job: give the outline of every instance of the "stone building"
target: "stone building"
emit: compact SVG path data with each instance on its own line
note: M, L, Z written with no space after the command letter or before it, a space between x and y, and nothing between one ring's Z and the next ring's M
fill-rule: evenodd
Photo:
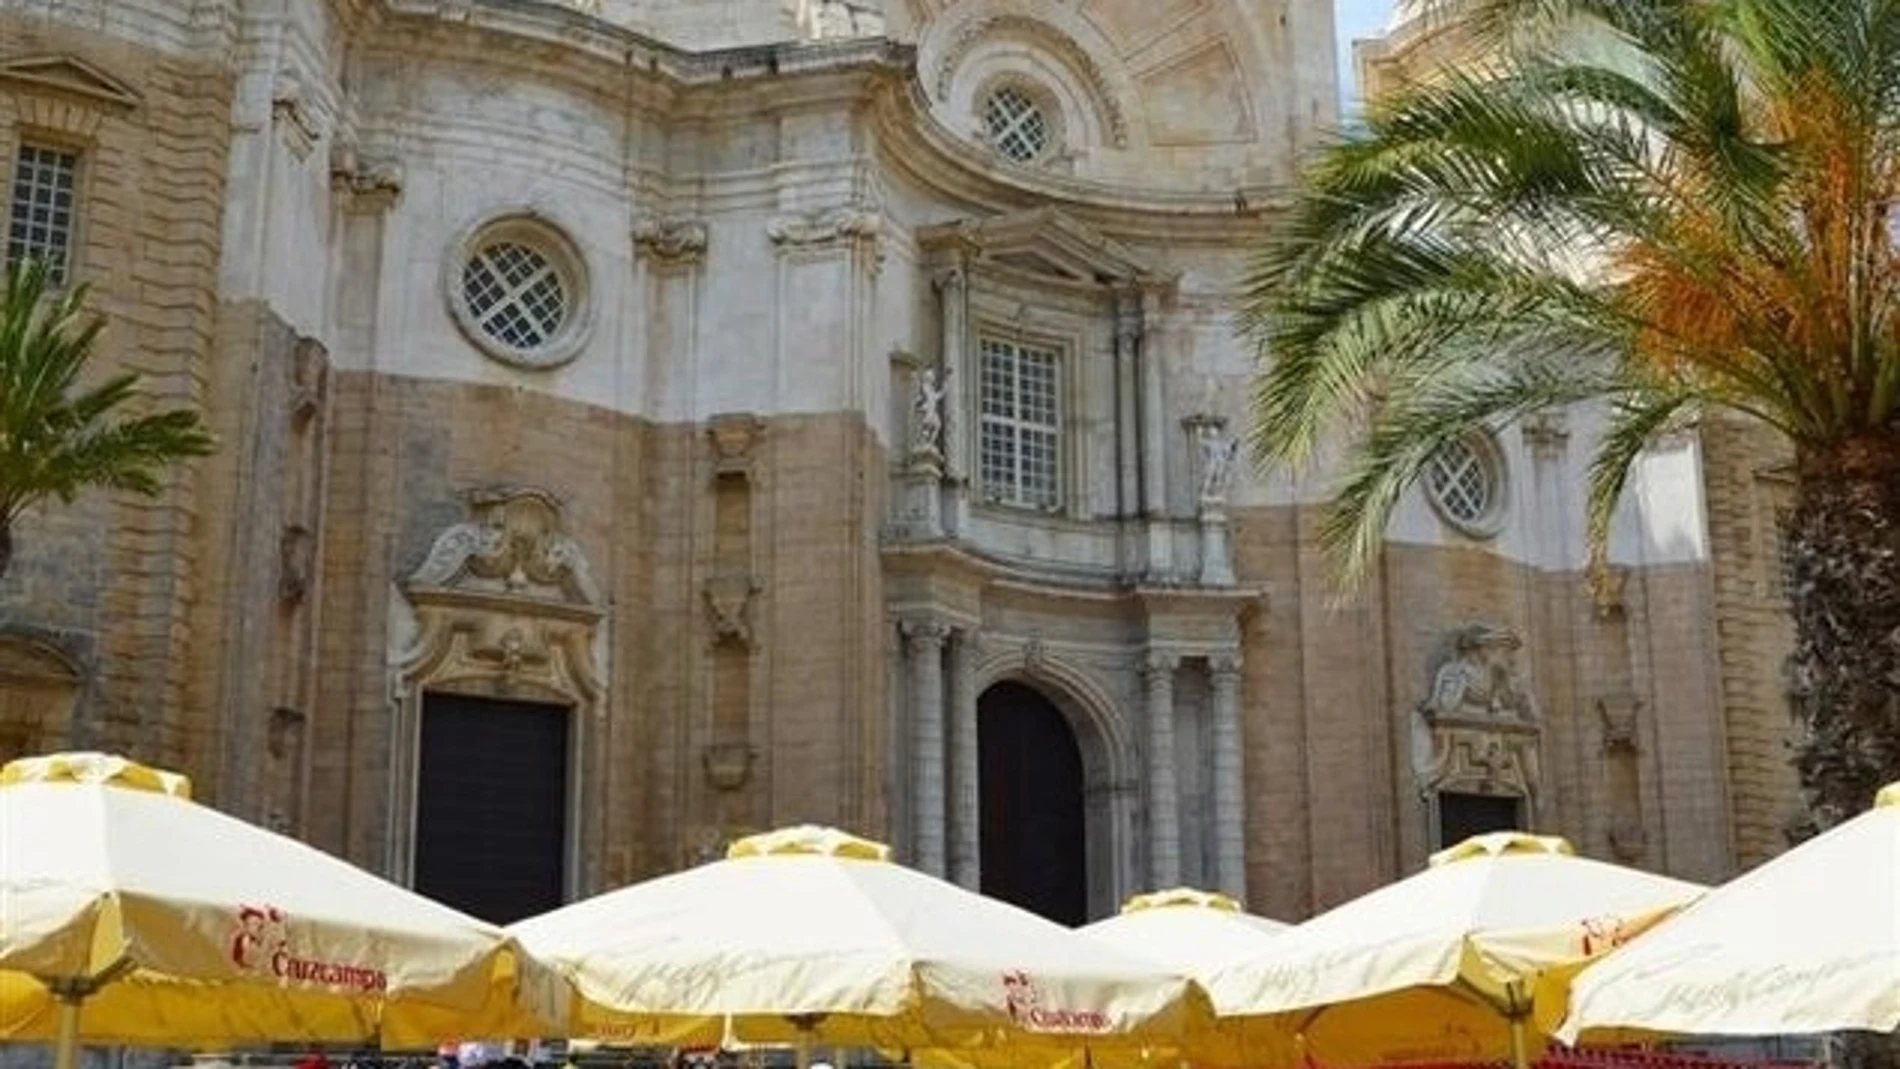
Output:
M499 921L711 856L735 832L801 820L889 838L909 862L1073 922L1107 913L1132 891L1184 882L1244 894L1253 909L1293 920L1415 868L1442 841L1505 824L1563 833L1586 852L1711 881L1749 854L1774 763L1738 732L1727 608L1758 575L1734 484L1757 470L1684 437L1646 459L1617 528L1615 590L1583 586L1579 481L1594 426L1586 413L1556 414L1448 450L1394 524L1389 552L1367 588L1340 599L1315 546L1327 474L1254 473L1242 456L1252 352L1236 337L1233 294L1298 157L1336 119L1333 18L1322 0L0 0L0 188L11 198L8 255L51 254L110 318L106 358L209 416L224 444L151 502L100 494L28 518L0 595L0 748L111 747L189 770L205 798Z

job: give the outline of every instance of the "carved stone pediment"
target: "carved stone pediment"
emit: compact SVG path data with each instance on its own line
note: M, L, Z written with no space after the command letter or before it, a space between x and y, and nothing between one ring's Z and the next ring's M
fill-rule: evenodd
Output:
M127 83L76 57L68 55L37 55L0 61L0 84L7 84L78 99L89 104L117 109L134 109L141 101L140 94Z
M413 572L405 586L412 601L488 601L502 605L526 603L544 610L559 606L597 617L601 599L583 553L563 529L561 506L553 496L532 488L477 492L470 500L471 520L453 525L438 536L423 564Z
M1170 280L1167 274L1130 249L1057 208L1043 207L977 220L965 220L920 230L919 243L926 250L963 250L977 268L987 261L1051 277L1073 284L1148 287L1164 285Z

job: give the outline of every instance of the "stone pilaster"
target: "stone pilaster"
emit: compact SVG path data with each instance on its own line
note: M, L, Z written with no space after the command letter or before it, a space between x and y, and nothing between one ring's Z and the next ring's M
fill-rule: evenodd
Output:
M1211 701L1212 787L1214 830L1214 888L1244 903L1246 890L1244 767L1239 694L1240 659L1238 653L1222 652L1209 657L1208 664Z
M965 629L955 633L951 650L953 671L949 731L950 737L951 837L949 855L951 878L958 885L973 891L980 889L980 823L978 719L977 695L974 676L977 656L975 632Z
M906 646L906 661L911 687L911 783L916 868L940 877L946 874L945 840L944 699L943 652L950 629L943 622L927 619L905 620L901 626Z
M1172 654L1151 652L1144 667L1148 737L1148 797L1150 877L1151 889L1165 889L1180 883L1179 805L1176 764L1174 675L1180 659Z

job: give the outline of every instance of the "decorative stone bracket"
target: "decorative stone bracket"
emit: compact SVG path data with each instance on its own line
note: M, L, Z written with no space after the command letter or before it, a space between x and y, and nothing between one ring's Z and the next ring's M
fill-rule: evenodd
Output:
M636 221L632 234L635 249L659 261L680 264L698 263L702 261L709 244L709 230L702 221L664 216L646 216Z
M713 447L715 458L714 475L716 479L734 478L750 482L757 449L766 432L766 422L753 413L723 413L711 416L707 433Z
M882 213L871 204L855 201L845 205L783 216L768 222L766 232L773 244L782 250L815 249L844 245L861 248L868 252L867 265L873 273L882 267L886 254L884 245L885 223Z
M743 574L730 574L712 577L705 582L703 593L711 613L715 644L730 643L746 649L754 647L754 637L751 619L751 606L763 587L755 577Z

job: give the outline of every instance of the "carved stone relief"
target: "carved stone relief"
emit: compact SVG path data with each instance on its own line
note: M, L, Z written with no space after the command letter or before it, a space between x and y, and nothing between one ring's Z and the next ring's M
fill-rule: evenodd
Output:
M1449 654L1434 672L1431 695L1418 706L1414 720L1413 758L1414 772L1423 798L1441 790L1521 797L1534 806L1541 789L1540 734L1536 705L1514 659L1523 642L1512 630L1475 623L1459 630L1449 637Z

